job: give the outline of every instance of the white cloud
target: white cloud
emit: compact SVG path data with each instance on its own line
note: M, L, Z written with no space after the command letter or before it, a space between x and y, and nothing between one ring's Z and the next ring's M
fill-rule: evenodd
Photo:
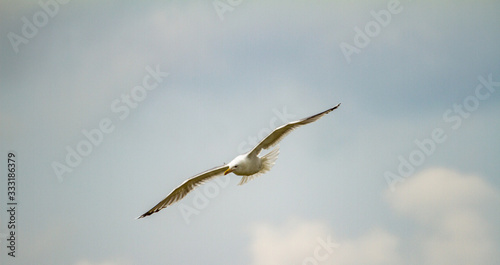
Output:
M258 224L253 227L252 232L253 241L251 245L251 250L254 260L253 264L260 265L294 264L313 254L314 248L318 244L316 241L318 237L325 238L330 235L329 227L324 223L317 221L306 221L294 219L289 221L283 225Z
M414 236L418 242L420 257L419 263L426 264L494 264L498 256L494 251L499 248L493 237L494 231L493 221L488 218L486 213L489 207L499 208L499 192L490 187L484 180L477 176L468 176L446 169L438 168L424 171L409 179L393 193L387 192L388 201L396 212L416 220L418 235Z
M489 201L498 199L498 192L493 189L478 176L464 176L456 172L440 168L435 168L424 171L409 179L393 193L388 192L387 197L392 207L398 212L408 216L413 217L423 222L429 221L434 222L437 217L442 218L453 212L476 208L486 204Z
M493 258L495 254L494 242L488 233L491 228L487 220L475 212L461 212L449 214L442 220L438 220L433 228L431 234L424 235L422 246L423 259L425 264L493 264Z
M399 242L398 238L386 231L378 228L368 232L367 234L355 239L349 239L344 241L340 241L340 246L337 252L333 254L329 264L385 264L383 265L392 264L400 264L397 249Z
M389 233L380 229L375 229L369 232L365 235L355 239L339 240L333 237L332 229L325 223L317 221L309 221L293 219L282 225L259 224L254 226L252 230L252 239L251 250L253 257L253 265L302 264L399 264L396 250L398 243L398 239Z
M437 168L422 172L409 179L394 192L387 191L385 197L396 213L408 218L415 222L409 222L405 233L394 234L379 227L375 227L357 238L342 238L334 237L333 229L324 222L300 220L291 220L282 225L258 224L253 227L251 249L254 265L279 264L428 264L432 265L461 264L498 264L499 257L495 250L499 247L493 235L497 232L492 219L487 214L491 207L498 209L500 193L478 176L467 176L447 169ZM315 257L315 248L319 246L318 238L328 239L339 244L330 252L322 251L329 256L321 259L309 260ZM407 231L415 231L409 235ZM406 250L403 246L410 246Z

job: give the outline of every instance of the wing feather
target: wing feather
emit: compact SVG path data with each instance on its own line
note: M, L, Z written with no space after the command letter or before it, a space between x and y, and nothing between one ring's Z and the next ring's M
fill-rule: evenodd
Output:
M319 119L330 112L336 109L340 106L340 102L339 104L331 108L317 114L295 121L289 123L281 126L277 128L267 136L257 145L250 151L250 155L258 155L262 149L267 149L274 146L279 143L282 139L295 129L303 125L311 123Z
M164 199L155 206L148 211L137 218L138 219L143 218L157 212L178 201L185 197L187 194L198 186L211 179L224 173L224 171L228 169L227 165L217 167L213 168L198 174L182 183L181 185L176 188Z

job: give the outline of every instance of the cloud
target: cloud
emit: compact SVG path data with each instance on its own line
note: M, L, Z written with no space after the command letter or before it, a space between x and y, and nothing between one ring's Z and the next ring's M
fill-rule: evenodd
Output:
M416 220L418 235L415 235L420 253L420 264L495 264L499 258L494 250L499 248L493 237L495 230L494 222L488 218L487 211L493 207L498 210L500 194L481 178L473 175L464 175L448 169L434 168L422 172L407 181L393 193L388 191L386 196L393 209L399 214Z
M391 264L400 264L397 250L399 243L399 241L397 237L384 230L378 228L370 231L358 238L354 239L348 239L340 242L340 247L337 253L332 254L331 264L382 264L386 265Z
M254 260L253 264L258 265L266 265L293 264L301 261L312 254L317 243L317 237L325 237L329 235L330 231L328 227L325 223L317 221L308 221L293 219L282 225L276 226L264 223L255 225L252 230L253 241L251 245L251 250Z
M477 176L465 176L451 170L442 168L434 168L422 172L407 181L399 188L394 193L390 192L386 194L390 204L396 212L415 218L423 222L434 222L437 217L443 218L452 212L463 211L481 206L492 200L498 200L498 192L489 186L484 180Z
M263 223L255 225L252 230L251 251L254 265L279 264L427 264L431 265L484 264L498 264L499 256L495 251L500 246L494 236L497 232L494 219L487 212L494 212L500 204L500 193L478 176L464 175L448 169L434 168L422 172L407 180L394 192L387 191L384 196L394 213L404 218L410 219L402 233L396 234L376 226L356 238L346 238L334 237L334 230L325 222L292 219L281 225L274 225ZM331 251L322 251L329 256L316 255L319 239L328 240L338 245Z
M355 239L348 239L344 240L333 237L333 233L330 227L326 223L318 221L311 221L292 219L281 225L272 225L263 223L254 226L252 230L252 238L251 249L254 265L305 264L399 264L396 251L398 244L398 239L393 235L380 229L375 229L360 237Z

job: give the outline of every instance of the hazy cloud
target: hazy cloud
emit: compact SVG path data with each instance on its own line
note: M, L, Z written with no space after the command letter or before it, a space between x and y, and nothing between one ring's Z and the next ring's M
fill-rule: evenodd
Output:
M415 231L415 234L396 234L378 227L373 228L357 238L341 238L334 235L334 229L325 222L292 219L280 225L274 225L263 223L255 225L252 230L251 251L255 265L278 264L428 264L432 265L461 264L496 264L499 258L495 251L499 247L493 236L497 231L491 218L486 215L486 207L499 207L499 192L488 185L481 177L465 175L443 168L425 170L411 178L394 192L386 191L385 196L395 214L409 218L412 222L408 223L407 231ZM317 238L327 238L339 245L323 260L316 260L317 263L309 262L307 257L314 257L314 245L318 245ZM409 249L403 249L403 245L410 246Z
M397 213L417 221L417 233L413 238L419 241L420 264L497 264L499 258L495 251L499 246L494 240L494 234L498 233L494 220L490 220L487 214L488 207L499 209L499 192L493 188L480 177L472 175L465 175L448 169L437 168L424 171L411 178L393 193L387 192L387 197L390 204Z

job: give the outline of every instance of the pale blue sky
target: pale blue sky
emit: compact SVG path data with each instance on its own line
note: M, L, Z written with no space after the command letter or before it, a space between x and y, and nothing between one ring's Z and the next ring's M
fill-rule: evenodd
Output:
M232 1L214 1L148 1L136 3L77 1L43 7L36 1L1 1L0 15L0 156L5 157L10 150L18 155L17 201L17 258L10 258L5 247L7 229L5 172L0 183L0 260L9 264L69 264L73 265L158 264L327 264L499 264L500 179L499 154L500 76L500 3L493 1L400 1L285 1ZM134 220L190 176L229 161L254 139L285 122L320 112L341 102L340 108L315 123L296 130L282 141L280 155L272 171L240 187L237 175L201 187L178 203L145 219ZM403 182L395 184L393 193L384 175L400 175L401 159L416 161L420 153L425 156ZM358 29L365 31L367 24L375 27L367 45L346 59L340 44L355 45ZM430 141L434 130L441 129L445 139L424 155L414 141ZM89 151L83 131L94 132L103 121L108 131ZM69 152L79 148L89 153L71 167L65 160ZM400 12L392 14L385 27L372 14L387 14L388 5L398 5ZM322 249L323 256L315 256L315 249L328 238L338 244L333 251ZM54 164L69 166L72 172L55 173ZM477 88L482 79L491 80L491 92L487 87ZM157 88L150 90L135 88L144 82ZM182 215L181 209L191 209L191 216ZM127 106L126 97L139 99Z

